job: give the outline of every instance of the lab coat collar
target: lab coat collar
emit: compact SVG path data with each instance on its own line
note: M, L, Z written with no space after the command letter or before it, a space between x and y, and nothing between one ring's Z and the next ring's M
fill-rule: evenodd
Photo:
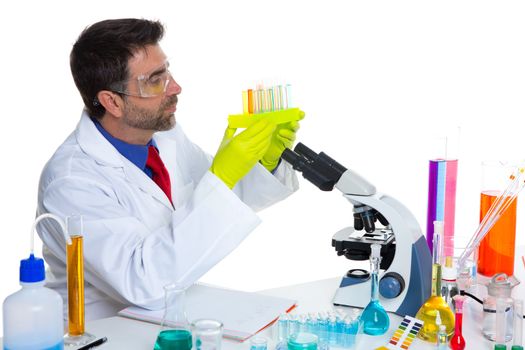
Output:
M127 180L131 183L137 185L140 189L149 194L166 206L173 209L173 206L166 195L154 181L150 178L140 169L134 164L119 153L116 149L97 129L87 112L84 110L79 123L75 132L78 144L83 151L101 165L118 168L122 168ZM157 142L160 152L162 152L162 148ZM171 174L168 168L171 178Z

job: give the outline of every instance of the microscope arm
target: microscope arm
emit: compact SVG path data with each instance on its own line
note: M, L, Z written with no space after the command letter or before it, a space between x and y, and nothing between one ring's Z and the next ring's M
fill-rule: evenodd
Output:
M369 196L376 194L376 187L370 183L357 173L343 166L327 155L323 152L317 154L302 143L298 143L293 151L289 149L285 149L281 158L291 164L294 169L302 173L304 178L311 182L323 191L330 191L335 187L346 195Z
M286 148L282 155L283 159L292 165L294 169L301 172L303 177L324 191L331 191L334 187L341 191L354 207L354 226L356 230L364 230L369 233L374 232L375 228L375 221L378 220L385 226L389 225L387 219L375 209L359 201L360 198L371 197L376 195L376 187L355 172L346 168L324 153L322 151L318 154L301 143L298 143L293 151ZM358 199L349 199L353 197Z

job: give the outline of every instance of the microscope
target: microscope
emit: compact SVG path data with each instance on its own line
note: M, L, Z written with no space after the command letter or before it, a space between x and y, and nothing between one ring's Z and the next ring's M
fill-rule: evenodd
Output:
M338 255L342 255L351 260L368 260L371 253L370 245L376 243L381 245L381 268L384 272L379 281L379 294L380 302L386 310L402 316L406 315L415 316L421 305L427 300L431 293L432 258L426 240L421 231L418 222L410 211L396 199L376 191L375 187L354 171L346 168L324 153L318 154L299 142L293 150L285 149L281 158L290 163L295 170L301 172L303 177L323 191L330 191L336 187L353 206L354 226L345 228L334 234L332 244ZM333 304L337 305L364 308L369 304L371 292L371 281L369 271L361 269L351 269L344 276L333 299Z

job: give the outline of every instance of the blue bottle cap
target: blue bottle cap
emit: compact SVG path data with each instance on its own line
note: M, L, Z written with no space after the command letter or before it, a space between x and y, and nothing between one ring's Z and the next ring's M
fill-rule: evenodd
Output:
M32 253L28 259L24 259L20 261L20 282L29 283L35 282L39 282L45 280L45 273L44 262L42 258L36 258Z

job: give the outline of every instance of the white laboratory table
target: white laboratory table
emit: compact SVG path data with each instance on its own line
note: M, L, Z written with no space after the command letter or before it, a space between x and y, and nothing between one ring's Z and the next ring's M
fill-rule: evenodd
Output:
M98 337L106 336L109 340L105 344L94 349L107 350L152 350L159 330L159 326L152 324L120 317L112 317L88 322L85 329ZM331 301L334 292L338 286L340 278L338 277L301 284L261 291L260 293L275 296L291 298L298 300L298 306L291 312L299 314L329 310L332 306ZM481 334L482 318L482 309L480 304L473 302L465 312L464 326L463 333L467 343L467 349L478 350L493 349L494 343L485 340ZM367 335L360 336L356 349L362 349L371 350L382 345L386 345L391 336L403 318L399 316L390 314L391 320L391 327L385 335L372 337ZM249 341L241 343L223 339L222 350L249 350ZM435 345L416 339L409 349L436 349ZM274 349L273 335L274 331L272 326L259 334L269 338L269 350ZM525 289L522 283L514 291L523 298Z
M107 336L108 342L94 349L107 350L152 350L160 327L154 324L133 320L127 318L115 316L109 318L86 322L86 330L98 337ZM297 300L297 306L291 313L300 314L330 310L333 307L331 301L335 291L339 287L340 277L260 291L260 293L275 296L289 298ZM484 339L481 332L482 324L482 306L467 297L468 302L464 312L463 332L467 345L467 350L486 350L493 349L494 343ZM390 314L390 330L382 336L375 336L361 335L355 349L371 350L386 344L400 323L402 318L396 315ZM520 246L516 253L515 275L522 283L513 289L513 297L525 300L525 267L521 260L525 247ZM249 341L241 343L223 339L222 350L249 350ZM416 350L435 349L435 345L416 339L409 348ZM269 338L269 350L274 350L273 333L275 327L269 327L258 334ZM0 346L3 347L0 339Z

